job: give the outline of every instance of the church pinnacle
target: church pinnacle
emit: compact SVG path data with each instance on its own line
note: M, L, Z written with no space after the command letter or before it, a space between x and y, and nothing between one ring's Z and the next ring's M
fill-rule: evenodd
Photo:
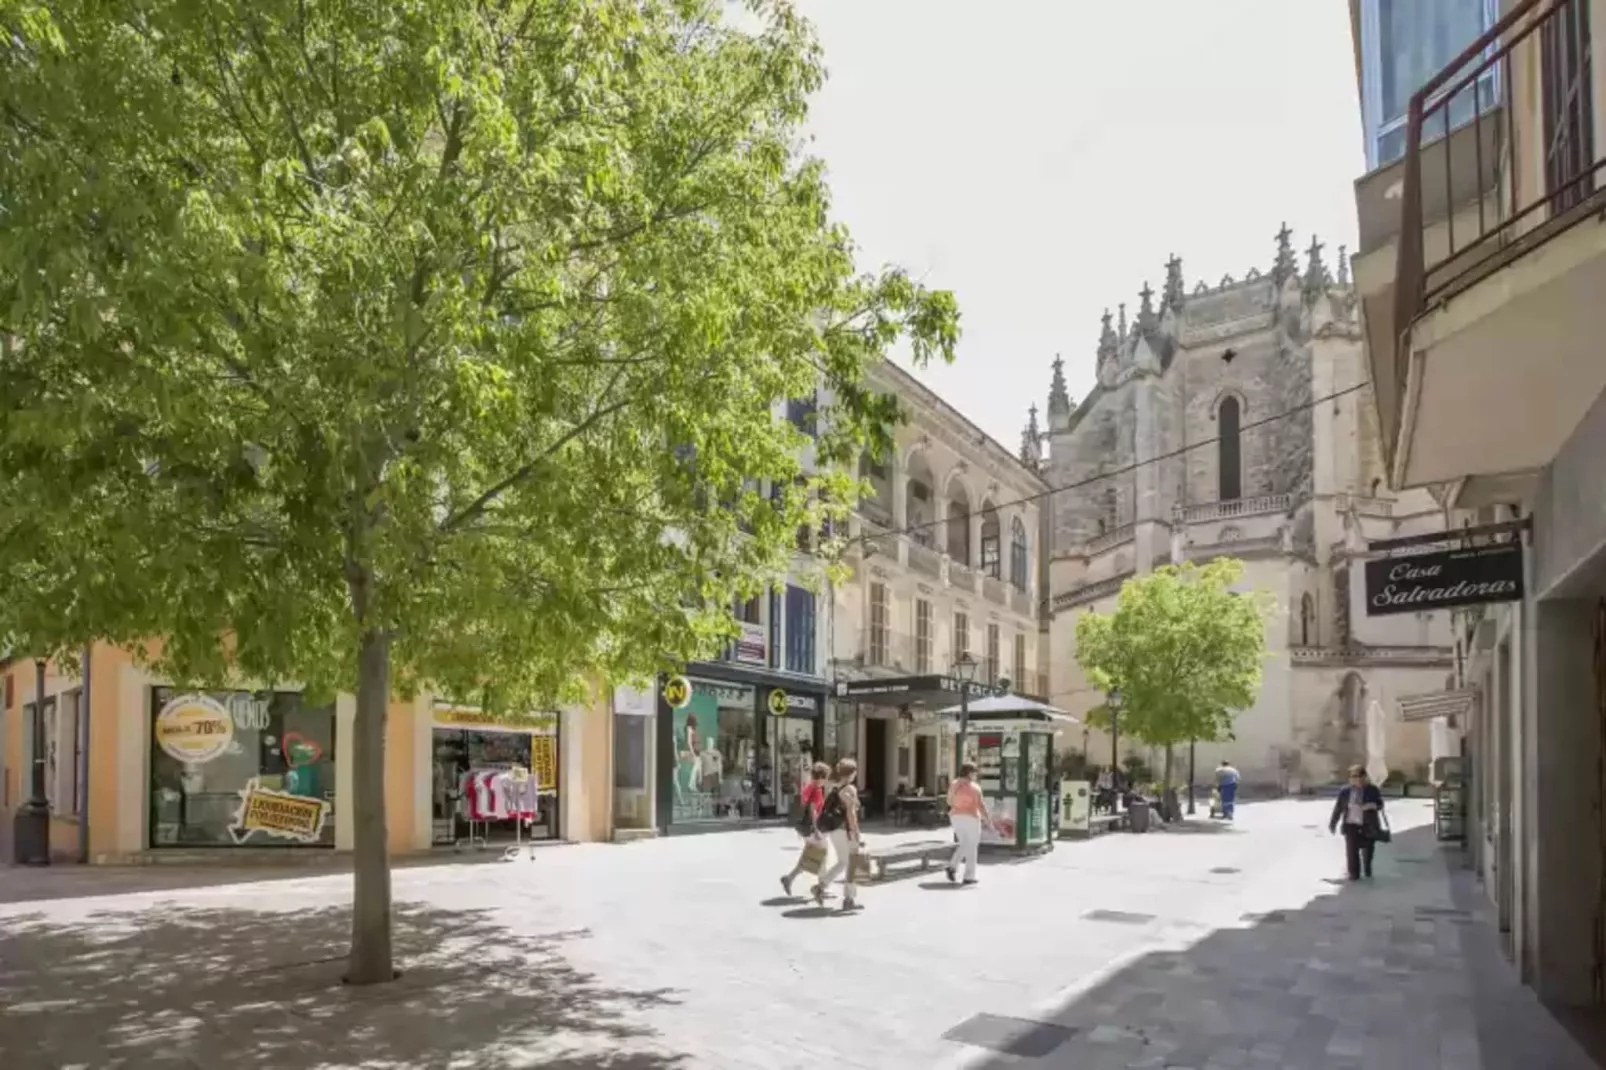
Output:
M1179 312L1185 300L1185 295L1181 259L1173 254L1168 260L1166 266L1166 276L1162 299L1162 309L1169 309Z
M1137 327L1140 332L1146 333L1153 330L1155 325L1155 314L1152 302L1153 292L1148 282L1146 280L1140 294L1140 305L1137 320Z
M1101 364L1105 359L1113 357L1117 352L1118 340L1112 324L1112 316L1107 307L1102 316L1102 324L1098 352Z
M1285 222L1276 236L1277 252L1272 274L1274 281L1279 287L1297 274L1297 265L1291 242L1292 232Z
M1118 305L1119 314L1118 319L1117 336L1118 342L1123 343L1127 340L1129 331L1126 312L1126 304L1123 302Z
M1314 294L1326 287L1330 279L1321 255L1323 245L1314 234L1308 251L1308 262L1303 281L1303 289L1308 294Z
M1035 470L1041 465L1041 442L1042 436L1038 422L1038 407L1034 404L1030 407L1027 423L1022 433L1020 448L1020 461Z
M1338 252L1337 281L1338 285L1346 287L1350 285L1350 265L1346 246L1341 245Z
M1068 420L1071 413L1071 403L1064 375L1062 359L1057 353L1052 365L1053 371L1048 406L1048 414L1051 428L1055 428L1064 420Z

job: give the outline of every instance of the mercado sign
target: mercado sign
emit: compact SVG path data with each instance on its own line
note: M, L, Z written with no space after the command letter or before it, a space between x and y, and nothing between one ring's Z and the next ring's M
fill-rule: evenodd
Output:
M261 787L259 781L253 778L240 793L241 803L229 831L236 844L242 843L253 833L260 832L269 836L301 842L316 842L320 837L330 808L328 802L320 798L295 795Z
M1365 563L1366 610L1369 616L1421 612L1486 603L1518 601L1524 597L1523 550L1519 543L1373 559Z
M196 765L212 761L227 750L234 737L235 722L228 710L219 702L207 695L194 693L176 697L164 705L154 720L154 739L162 751L182 763Z

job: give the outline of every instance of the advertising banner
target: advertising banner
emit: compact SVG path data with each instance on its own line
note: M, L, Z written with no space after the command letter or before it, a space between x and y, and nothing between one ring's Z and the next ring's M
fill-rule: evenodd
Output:
M1523 549L1520 544L1510 543L1469 549L1451 550L1369 560L1365 563L1365 591L1367 615L1385 615L1420 612L1478 604L1519 601L1524 597Z

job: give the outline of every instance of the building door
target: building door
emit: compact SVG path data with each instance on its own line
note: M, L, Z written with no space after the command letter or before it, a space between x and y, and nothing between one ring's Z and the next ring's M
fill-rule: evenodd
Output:
M929 794L934 793L936 789L936 768L934 739L930 736L922 734L915 737L915 754L916 786L923 789Z
M889 720L877 717L867 717L865 721L865 752L860 771L865 793L868 797L865 806L868 813L878 815L886 813L889 756L888 745Z

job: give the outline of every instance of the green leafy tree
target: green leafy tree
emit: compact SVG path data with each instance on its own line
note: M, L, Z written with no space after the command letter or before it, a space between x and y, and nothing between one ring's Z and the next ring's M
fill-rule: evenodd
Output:
M1253 704L1260 688L1266 648L1262 600L1232 589L1244 571L1240 562L1223 557L1204 565L1165 566L1124 583L1113 613L1083 613L1076 626L1078 660L1087 677L1100 689L1120 691L1118 730L1128 736L1165 749L1164 787L1172 785L1173 747L1191 740L1216 741L1231 739L1235 714ZM1101 726L1109 727L1108 712L1103 707Z
M187 683L297 680L315 694L355 691L354 786L356 884L349 980L368 983L393 977L382 770L387 699L419 689L523 710L575 696L590 680L638 678L708 649L731 631L729 607L784 576L799 528L817 529L856 496L849 458L888 445L898 405L867 386L865 369L898 344L918 363L951 358L959 327L952 295L921 289L902 273L858 274L848 234L831 220L822 166L798 153L807 99L824 75L813 31L784 3L751 3L756 29L727 25L717 0L142 0L0 0L0 591L0 646L67 657L84 643L166 637L156 667ZM827 399L814 427L799 429L777 414L778 400L816 397ZM801 468L807 449L824 475Z

